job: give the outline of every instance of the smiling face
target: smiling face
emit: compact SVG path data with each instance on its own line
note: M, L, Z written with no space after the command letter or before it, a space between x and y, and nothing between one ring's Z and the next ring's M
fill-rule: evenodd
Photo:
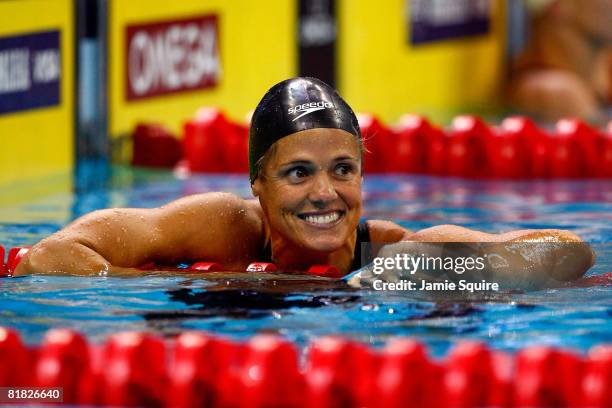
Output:
M282 238L286 242L305 249L320 252L332 252L344 246L353 234L359 221L361 209L361 153L356 137L345 131L337 129L318 128L298 132L283 138L276 142L265 161L262 173L253 183L253 193L258 197L270 227L271 235Z

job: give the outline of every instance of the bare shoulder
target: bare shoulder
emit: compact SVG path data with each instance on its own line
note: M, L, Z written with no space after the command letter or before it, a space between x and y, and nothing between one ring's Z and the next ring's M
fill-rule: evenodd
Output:
M220 192L212 192L187 196L173 201L158 208L157 211L161 217L166 217L185 216L191 219L197 215L214 217L217 223L229 223L250 218L257 219L261 219L261 217L257 212L250 200L246 200L232 193Z
M252 228L262 230L263 226L263 217L258 200L246 200L232 193L220 192L212 192L183 197L158 208L159 218L174 222L179 221L197 224L207 223L207 229L231 225L235 227Z
M159 216L158 224L165 235L177 237L189 257L198 257L219 255L219 258L229 259L241 254L248 254L257 253L262 245L264 238L264 226L259 203L253 200L246 200L231 193L215 192L189 196L176 200L157 209Z
M368 227L370 238L372 242L386 242L388 243L401 241L402 240L411 233L411 231L393 222L384 220L367 220L366 223Z

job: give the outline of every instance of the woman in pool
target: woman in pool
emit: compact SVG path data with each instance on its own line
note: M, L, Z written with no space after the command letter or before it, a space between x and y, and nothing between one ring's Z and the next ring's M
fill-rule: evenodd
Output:
M182 261L201 260L219 262L228 270L243 271L252 261L272 261L282 270L305 270L316 264L334 265L345 274L361 267L361 242L395 243L402 241L441 242L505 242L542 239L556 241L582 242L574 233L558 230L523 230L494 235L450 225L437 226L413 233L392 222L380 220L369 220L360 224L362 183L362 141L358 122L352 110L335 90L319 80L308 78L295 78L278 83L266 93L253 114L249 144L250 178L255 200L245 200L229 193L211 193L189 196L155 209L109 209L97 211L84 216L34 246L16 269L15 275L56 272L69 274L132 273L139 266L152 262L169 265ZM581 276L593 262L591 250L586 246L577 254L581 267L555 277L560 280L569 280Z

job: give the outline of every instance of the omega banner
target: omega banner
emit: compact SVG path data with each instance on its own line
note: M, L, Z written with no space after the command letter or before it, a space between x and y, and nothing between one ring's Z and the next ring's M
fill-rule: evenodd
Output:
M218 17L213 14L177 20L170 20L126 26L126 87L125 94L127 100L137 100L156 96L212 87L216 85L221 74L218 40Z

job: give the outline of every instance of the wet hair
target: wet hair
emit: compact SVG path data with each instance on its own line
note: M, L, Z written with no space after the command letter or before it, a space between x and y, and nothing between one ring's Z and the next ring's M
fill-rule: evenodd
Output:
M322 81L315 78L299 77L283 81L273 86L264 96L258 105L253 115L249 135L249 170L251 184L261 175L269 154L270 150L274 143L284 137L300 131L318 128L332 128L344 130L355 136L361 151L363 151L361 133L357 119L352 109L340 96L337 91Z

